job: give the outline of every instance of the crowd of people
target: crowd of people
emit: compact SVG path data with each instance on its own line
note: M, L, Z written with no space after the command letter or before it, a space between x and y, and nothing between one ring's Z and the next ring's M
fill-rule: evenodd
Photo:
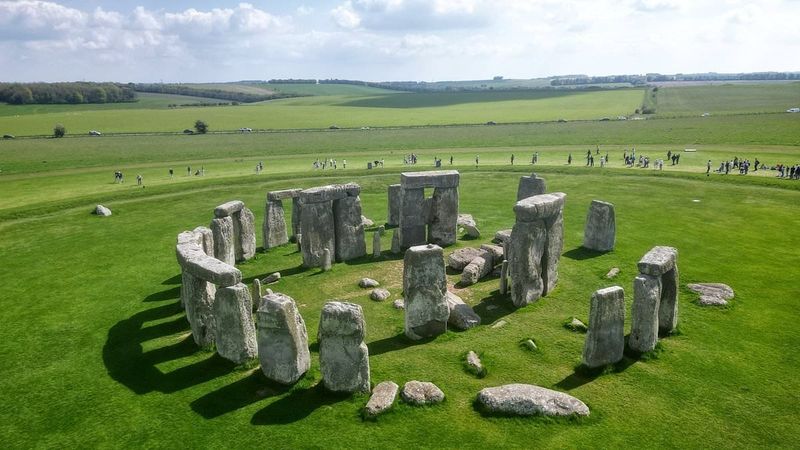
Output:
M321 162L319 158L312 163L312 167L316 170L318 169L322 170L329 169L338 169L338 160L331 158L325 158ZM346 169L347 165L347 160L343 158L342 163L342 168Z

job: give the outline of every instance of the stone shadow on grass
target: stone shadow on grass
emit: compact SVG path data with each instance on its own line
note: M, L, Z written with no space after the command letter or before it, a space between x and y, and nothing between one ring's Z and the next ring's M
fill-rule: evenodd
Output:
M403 253L395 254L388 250L381 251L381 254L379 258L373 257L371 251L365 256L353 259L346 261L336 262L340 264L342 263L348 265L357 265L370 264L378 262L390 261L403 259Z
M146 322L161 320L175 315L182 311L180 303L176 302L155 307L138 313L114 325L109 331L102 352L103 361L109 376L140 396L152 392L172 393L202 383L231 372L236 366L215 353L207 358L167 373L162 372L156 365L166 362L195 355L200 351L188 331L188 323L182 314L172 320L151 326L145 326ZM188 333L185 338L176 343L144 352L142 343L154 339L176 334L182 332Z
M180 294L181 286L177 286L172 288L159 292L151 294L144 298L143 302L149 302L162 301L177 298Z
M367 344L370 357L371 356L375 356L394 351L401 350L408 347L428 343L434 341L436 337L429 338L413 341L407 337L403 332L394 336L378 340Z
M176 275L165 280L160 284L164 285L180 285L182 281L182 277L180 273Z
M601 256L606 254L609 252L604 252L593 250L587 249L583 247L577 247L573 249L563 253L563 256L578 261L589 259Z
M515 312L516 310L512 303L509 294L501 295L498 289L490 292L490 296L483 298L480 302L473 306L473 309L478 316L480 316L482 325L488 325L493 323L499 319Z
M291 393L268 405L254 414L251 420L251 425L265 425L288 424L304 419L320 407L340 402L350 398L353 394L339 394L330 392L324 389L322 382L307 389L294 389Z
M599 377L605 375L611 375L623 372L638 361L640 359L630 356L627 351L621 360L616 363L597 368L591 368L581 365L576 366L572 373L554 385L563 390L568 391L580 387L593 381Z
M291 387L272 382L264 377L258 368L248 376L201 397L190 404L192 410L207 419L212 419L237 410L264 399L282 395L289 391Z

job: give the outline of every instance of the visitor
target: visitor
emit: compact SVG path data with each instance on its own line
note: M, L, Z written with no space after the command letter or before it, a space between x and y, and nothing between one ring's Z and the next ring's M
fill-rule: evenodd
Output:
M451 154L450 159L450 164L452 167L453 163L453 157Z
M172 168L169 168L169 176L171 180L173 178L174 172Z
M707 168L706 175L709 176L710 176L710 172L712 163L710 159L707 162Z
M570 152L568 155L568 165L571 165L572 161L572 156Z
M191 167L189 166L187 166L187 176L191 176Z
M511 154L511 156L510 160L512 167L514 164L514 158L515 160L514 154Z
M140 186L142 185L142 182L143 178L141 174L137 174L137 178L136 176L137 181L137 185Z
M347 162L346 159L343 159L343 169L346 169Z
M477 168L479 164L479 155L476 155L475 160L475 164Z

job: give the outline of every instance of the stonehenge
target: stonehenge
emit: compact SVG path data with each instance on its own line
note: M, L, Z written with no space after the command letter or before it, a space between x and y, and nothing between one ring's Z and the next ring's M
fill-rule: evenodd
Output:
M615 245L615 236L616 232L615 223L615 212L614 205L610 203L598 200L593 200L588 211L584 232L583 247L592 250L605 252L613 250Z
M296 236L299 232L299 194L302 189L285 189L287 190L274 191L268 192L265 207L265 215L262 227L263 243L264 250L270 248L283 245L289 242L289 236L287 229L283 204L283 200L292 199L292 236Z
M510 289L512 302L518 308L536 301L554 288L558 278L558 264L563 247L563 210L566 194L562 193L553 193L532 196L518 201L514 207L516 222L512 230L508 246L508 274L511 280Z
M401 195L402 191L401 184L393 184L388 186L388 212L386 224L389 226L398 226L399 224L400 209L401 203Z
M257 312L258 326L257 338L258 346L258 353L262 371L267 378L282 384L290 385L294 383L310 369L310 356L306 326L292 298L283 294L275 293L263 297Z
M530 176L524 176L520 178L517 193L517 201L519 201L534 195L546 194L546 187L545 180L538 177L534 172Z
M451 170L447 171L409 172L401 174L399 224L400 246L404 248L430 243L442 246L452 245L456 242L458 207L458 188L460 176L458 171ZM425 198L425 188L433 188L432 198Z
M356 304L336 301L326 302L322 309L318 333L320 366L324 387L330 391L351 393L360 392L370 392L370 375L368 349L364 341L366 334L366 327L361 306Z
M679 274L677 262L677 248L663 246L655 246L638 261L639 274L635 278L633 283L634 293L631 321L631 331L629 339L629 347L638 352L645 352L652 351L656 346L659 334L665 335L673 332L678 322L678 286Z
M624 291L619 285L595 291L592 295L590 304L589 323L582 355L582 365L591 368L596 368L616 363L622 359L624 348L624 330L625 310Z
M445 268L442 247L432 244L409 247L404 256L403 282L405 305L405 335L412 340L434 337L446 331L449 314L449 310L446 298L446 283Z
M254 226L255 218L251 210L245 207L244 203L238 200L234 200L218 206L214 210L214 218L211 223L215 247L215 258L232 265L236 262L249 260L255 255L256 241Z
M215 340L218 354L223 357L235 363L240 364L257 356L257 345L254 325L252 315L252 301L249 287L241 282L231 286L217 288L213 308L213 317L216 329Z
M366 246L359 194L361 189L356 183L324 186L303 190L299 193L300 213L300 228L302 232L301 249L304 267L321 267L324 248L331 252L331 257L340 262L360 257L366 255Z

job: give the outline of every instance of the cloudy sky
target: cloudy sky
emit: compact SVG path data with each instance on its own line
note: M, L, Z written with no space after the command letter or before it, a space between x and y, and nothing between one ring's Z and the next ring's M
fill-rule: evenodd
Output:
M514 79L578 73L591 75L694 72L800 71L800 0L369 0L252 1L245 3L217 0L52 0L0 1L0 81L94 81L187 82L282 78L340 78L370 80L447 80L484 79L499 75Z

